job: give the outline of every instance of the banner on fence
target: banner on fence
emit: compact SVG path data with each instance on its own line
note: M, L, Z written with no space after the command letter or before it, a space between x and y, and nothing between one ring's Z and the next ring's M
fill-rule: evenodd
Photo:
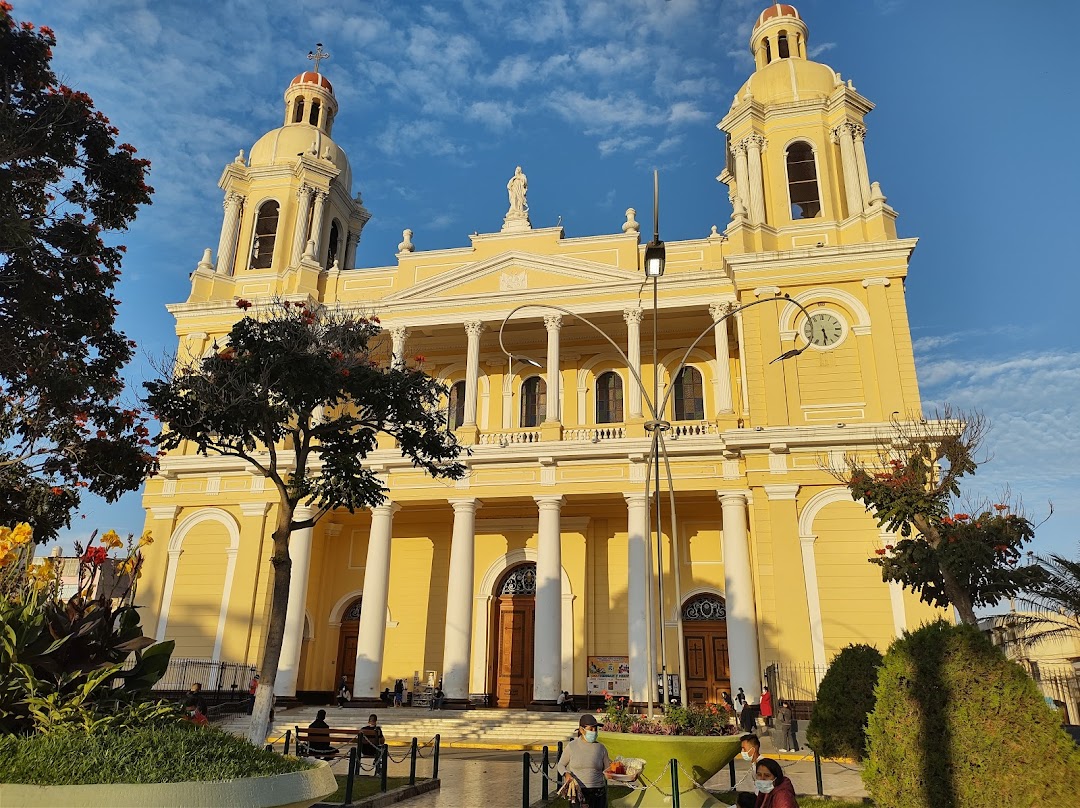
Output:
M589 694L599 694L605 691L611 695L629 696L630 692L629 671L629 656L589 656L587 660L588 664L587 689Z

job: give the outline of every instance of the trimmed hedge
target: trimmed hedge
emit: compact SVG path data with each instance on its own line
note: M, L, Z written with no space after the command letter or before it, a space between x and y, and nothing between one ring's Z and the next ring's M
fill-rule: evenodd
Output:
M877 648L864 644L848 645L835 657L820 684L811 719L807 727L807 744L824 757L845 757L863 760L866 754L866 729L868 717L875 704L874 692L883 658Z
M974 627L937 622L905 635L888 650L876 686L877 703L868 724L868 758L863 771L864 781L878 808L987 808L991 806L1076 806L1080 769L1080 749L1061 727L1061 715L1048 707L1033 681L1020 666L1009 661Z
M58 732L26 737L0 736L0 782L42 785L166 783L192 781L215 781L281 774L311 768L307 762L260 749L240 738L215 728L196 728L192 726L172 726L111 733Z

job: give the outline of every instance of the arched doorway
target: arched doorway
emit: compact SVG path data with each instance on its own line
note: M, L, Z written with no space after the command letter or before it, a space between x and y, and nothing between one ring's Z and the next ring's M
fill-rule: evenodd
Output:
M720 596L713 594L700 594L684 602L682 616L686 655L686 684L688 701L693 704L722 703L722 692L730 692L730 679L725 602Z
M349 690L352 693L355 668L359 626L362 598L358 597L343 611L339 633L339 645L337 659L338 680L334 682L334 690L337 691L341 674L346 677Z
M506 708L524 707L531 701L533 689L533 646L536 579L536 565L531 561L510 568L501 578L494 591L495 598L492 611L493 653L490 672L496 706Z

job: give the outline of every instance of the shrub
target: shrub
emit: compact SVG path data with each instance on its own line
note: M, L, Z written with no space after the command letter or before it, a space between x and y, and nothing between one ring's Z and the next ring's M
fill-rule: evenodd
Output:
M56 732L28 737L0 736L0 782L43 785L149 783L222 780L280 774L310 768L309 763L257 748L245 740L214 728L197 729L191 725L128 730L123 732Z
M866 729L868 716L875 704L874 690L883 660L881 653L872 645L854 644L846 647L834 658L820 685L812 716L807 728L807 741L809 746L821 755L829 757L845 757L862 760L866 753Z
M953 626L940 621L903 636L890 647L878 676L875 707L868 724L868 758L862 775L878 808L979 808L1009 805L1075 805L1076 783L1080 782L1080 749L1062 729L1060 714L1048 707L1035 684L1021 667L1009 661L972 626Z
M678 706L669 706L664 713L653 718L637 713L632 709L628 698L605 694L605 707L597 716L600 729L609 732L625 732L638 734L701 736L734 734L738 729L730 725L731 712L724 706L715 704Z

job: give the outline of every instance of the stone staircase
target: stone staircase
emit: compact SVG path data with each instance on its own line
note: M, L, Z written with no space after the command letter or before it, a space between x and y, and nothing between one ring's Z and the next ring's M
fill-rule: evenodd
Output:
M345 709L326 706L326 721L332 727L358 728L364 725L370 712L375 712L389 745L407 745L414 736L422 743L440 733L442 745L448 747L502 749L539 749L546 744L553 749L560 740L566 742L578 727L579 714L529 712L522 710L483 709L464 711L431 711L423 708ZM298 726L306 727L314 720L318 707L300 706L287 709L278 708L267 739L279 746L286 731ZM240 735L246 734L249 718L244 714L216 721L215 725Z

